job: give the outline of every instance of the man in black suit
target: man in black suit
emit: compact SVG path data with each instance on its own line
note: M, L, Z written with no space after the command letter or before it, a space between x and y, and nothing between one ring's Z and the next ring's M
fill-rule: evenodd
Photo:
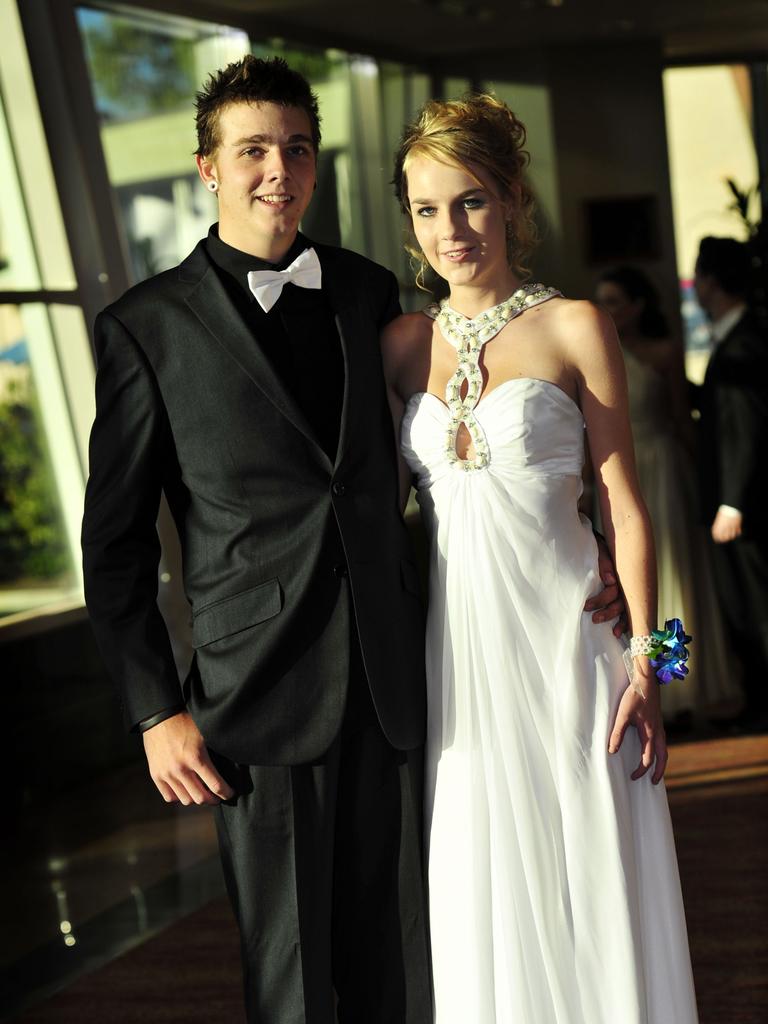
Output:
M422 613L418 580L399 507L397 457L377 341L380 329L400 312L394 275L354 253L311 243L297 231L313 192L320 132L316 100L305 80L280 61L248 57L216 74L198 97L198 168L203 182L219 199L219 223L180 266L139 285L102 313L96 324L97 402L83 533L87 602L104 659L120 686L127 727L142 731L151 774L165 800L214 804L226 881L240 927L248 1020L262 1024L329 1024L337 991L339 1020L365 1024L427 1024L432 1018L421 866L421 749L425 726ZM156 598L159 549L154 520L164 490L181 539L185 589L192 605L195 657L182 693ZM599 619L617 615L616 587L608 586L598 603Z
M716 579L733 646L744 667L745 708L742 717L745 726L766 719L768 686L768 516L763 495L768 437L768 339L764 328L747 306L746 293L752 271L746 247L734 239L707 237L701 242L693 280L698 300L710 319L715 346L701 391L700 472L703 510L712 531Z
M299 223L313 193L320 132L316 101L305 81L282 62L247 58L212 77L198 103L198 171L219 202L220 223L179 267L140 284L100 315L96 325L97 403L83 533L87 602L102 652L121 689L127 726L142 729L151 774L166 801L214 803L227 883L241 929L248 1020L284 1024L332 1021L335 984L341 1020L425 1022L430 1019L428 956L420 867L419 751L424 731L423 633L418 581L398 504L396 452L380 362L378 333L399 311L396 281L389 272L352 253L316 245L308 269ZM163 489L181 537L185 588L193 609L194 663L181 693L167 634L156 604L158 549L155 521ZM299 259L299 269L276 277Z

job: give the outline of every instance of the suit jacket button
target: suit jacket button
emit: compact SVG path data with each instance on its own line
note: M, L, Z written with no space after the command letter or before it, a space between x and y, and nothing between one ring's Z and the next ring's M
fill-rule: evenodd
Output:
M335 577L342 578L346 578L348 574L347 566L343 563L337 563L333 568L333 573Z
M332 492L335 496L339 497L344 495L346 491L346 486L343 482L339 481L335 481L332 485Z

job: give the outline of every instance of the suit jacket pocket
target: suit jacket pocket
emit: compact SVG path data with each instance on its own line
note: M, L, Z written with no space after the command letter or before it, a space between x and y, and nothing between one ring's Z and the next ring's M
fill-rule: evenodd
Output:
M195 649L202 647L247 629L277 615L282 607L282 594L279 581L275 578L248 590L216 602L202 609L194 615L192 630L192 642Z

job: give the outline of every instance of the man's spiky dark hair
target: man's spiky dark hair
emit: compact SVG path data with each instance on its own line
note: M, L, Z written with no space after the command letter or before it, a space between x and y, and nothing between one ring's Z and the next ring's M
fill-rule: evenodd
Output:
M293 71L281 57L262 59L251 55L247 55L210 75L203 88L196 96L197 155L204 157L213 154L220 143L219 116L222 110L233 103L274 103L284 107L294 107L304 110L310 121L312 142L316 153L319 148L321 136L319 111L317 98L306 79L299 72Z

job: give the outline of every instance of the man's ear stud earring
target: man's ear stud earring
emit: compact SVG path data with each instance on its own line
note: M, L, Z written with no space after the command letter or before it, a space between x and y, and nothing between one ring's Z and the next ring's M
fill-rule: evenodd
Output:
M216 192L218 188L218 183L214 180L210 180L207 184L208 189L212 192Z

